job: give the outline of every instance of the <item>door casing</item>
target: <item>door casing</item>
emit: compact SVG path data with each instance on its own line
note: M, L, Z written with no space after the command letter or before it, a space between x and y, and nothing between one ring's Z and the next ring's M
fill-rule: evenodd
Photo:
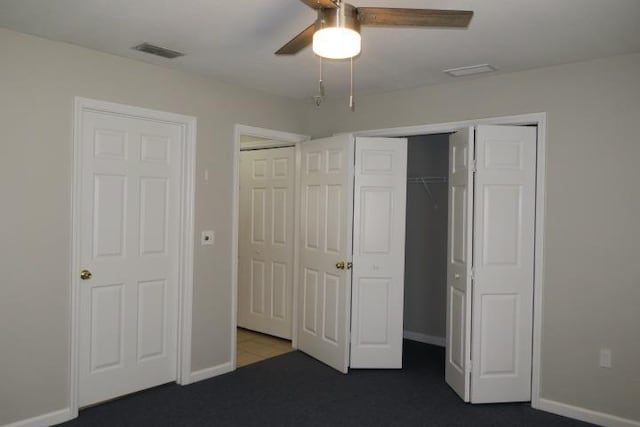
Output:
M178 288L178 301L177 373L177 382L183 386L192 382L191 373L191 349L193 270L194 214L196 131L197 122L195 117L79 97L74 99L74 112L73 135L74 135L72 197L72 238L71 281L70 366L70 406L72 419L78 416L78 379L80 302L79 281L80 261L80 241L82 145L83 112L90 111L121 116L134 119L162 121L178 125L182 128L181 148L183 161L180 179L180 214L178 259L179 257Z
M461 129L481 125L532 125L537 127L537 149L536 181L535 232L534 273L534 284L533 337L531 407L541 409L540 383L541 379L541 339L544 283L543 272L545 205L546 196L545 192L546 172L546 132L547 112L536 113L452 122L437 124L428 124L404 127L395 127L354 132L353 136L388 137L402 137L455 132Z

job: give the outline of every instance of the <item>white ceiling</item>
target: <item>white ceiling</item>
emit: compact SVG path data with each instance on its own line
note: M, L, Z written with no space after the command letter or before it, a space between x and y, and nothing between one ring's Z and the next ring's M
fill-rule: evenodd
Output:
M319 63L309 47L294 57L276 56L272 53L315 19L315 12L296 0L0 0L0 26L168 67L199 73L229 82L297 99L309 98L316 93ZM640 0L351 0L355 6L461 9L473 10L475 14L468 29L376 28L362 27L363 52L355 61L355 83L357 93L375 93L451 81L452 77L441 73L445 69L483 63L493 64L502 73L640 51ZM343 96L348 90L348 61L325 64L325 79L328 96ZM187 53L185 57L169 60L134 51L129 48L142 42L147 42Z

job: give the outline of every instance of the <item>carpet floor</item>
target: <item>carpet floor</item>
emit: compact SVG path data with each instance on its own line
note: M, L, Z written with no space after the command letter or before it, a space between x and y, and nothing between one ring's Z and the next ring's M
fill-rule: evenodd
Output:
M296 351L238 369L234 372L186 386L169 384L134 394L80 411L80 417L61 426L257 426L368 426L478 426L507 427L523 426L568 427L589 426L589 424L532 409L528 403L477 405L464 404L444 382L444 349L410 341L404 341L404 368L400 370L352 370L347 376L339 373L303 353Z

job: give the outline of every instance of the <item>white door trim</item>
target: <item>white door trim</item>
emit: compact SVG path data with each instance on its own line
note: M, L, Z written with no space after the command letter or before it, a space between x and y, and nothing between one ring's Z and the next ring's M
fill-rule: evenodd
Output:
M546 175L546 134L547 112L535 113L442 123L359 131L352 133L356 136L368 136L399 137L453 132L462 128L485 124L496 125L537 125L537 131L536 200L534 282L533 346L532 363L532 383L531 404L533 408L545 410L541 405L540 387L541 375L541 340L544 280L543 276L544 268L544 230L546 193L545 189Z
M299 162L299 143L309 140L311 136L239 124L235 124L234 129L233 172L232 232L232 263L231 267L232 275L231 304L231 326L230 341L232 370L236 370L237 348L237 304L238 282L238 253L239 223L239 164L241 147L240 140L242 135L263 138L269 141L253 143L251 148L269 148L296 145L296 174L294 186L294 193L297 197ZM294 279L292 302L297 296L296 278L297 274L297 243L298 227L297 210L294 203L294 216L295 220L294 229L294 258L293 262L294 268L293 275ZM294 349L297 345L296 340L296 305L294 302L292 317L292 342Z
M196 140L196 118L194 117L79 97L75 97L73 129L74 148L73 153L72 204L71 310L70 337L70 407L72 418L78 417L78 393L79 321L80 297L79 286L80 256L80 242L81 188L80 183L82 166L81 145L83 121L82 112L91 111L133 118L159 121L179 125L182 129L182 155L180 207L179 236L178 311L177 382L183 386L191 382L191 344L193 277L194 211L194 191Z

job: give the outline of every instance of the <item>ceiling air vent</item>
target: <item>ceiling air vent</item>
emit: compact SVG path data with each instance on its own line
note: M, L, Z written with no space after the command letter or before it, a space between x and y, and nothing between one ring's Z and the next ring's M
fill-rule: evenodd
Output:
M443 70L443 72L453 77L459 77L477 74L486 73L497 71L496 68L488 64L481 64L475 65L462 67Z
M183 53L179 52L165 48L164 48L147 43L143 43L136 46L132 47L132 49L143 52L158 56L169 59L171 59L186 55Z

